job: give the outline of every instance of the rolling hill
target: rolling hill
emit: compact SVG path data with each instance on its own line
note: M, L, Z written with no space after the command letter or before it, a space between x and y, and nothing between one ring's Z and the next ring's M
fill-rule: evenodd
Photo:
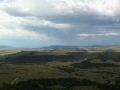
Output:
M112 50L106 50L108 51L100 52L95 52L79 51L64 52L56 51L49 51L45 52L35 51L23 51L13 54L12 54L1 56L0 61L3 63L19 64L30 63L47 63L53 61L68 62L72 61L73 62L77 62L82 61L79 65L81 65L81 64L87 67L90 66L107 66L105 65L109 66L113 66L117 64L117 66L120 62L120 52L110 51ZM77 65L78 66L78 62Z

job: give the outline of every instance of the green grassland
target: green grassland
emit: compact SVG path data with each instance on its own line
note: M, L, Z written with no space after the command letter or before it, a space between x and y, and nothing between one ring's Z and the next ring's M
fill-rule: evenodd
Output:
M115 50L116 49L108 49L102 50L102 48L100 52L97 52L97 50L92 49L66 50L68 49L65 50L43 51L42 52L38 51L17 51L7 54L2 54L0 57L0 90L120 90L120 52Z

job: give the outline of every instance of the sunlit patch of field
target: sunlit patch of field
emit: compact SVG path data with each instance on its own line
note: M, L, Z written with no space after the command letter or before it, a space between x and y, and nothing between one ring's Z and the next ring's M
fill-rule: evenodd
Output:
M4 50L0 50L0 56L11 54L13 54L17 53L21 51L20 49L2 49Z

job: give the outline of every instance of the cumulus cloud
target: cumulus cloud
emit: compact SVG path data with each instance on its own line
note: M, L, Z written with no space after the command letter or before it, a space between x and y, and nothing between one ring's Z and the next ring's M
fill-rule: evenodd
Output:
M68 0L70 1L66 0L62 0L60 4L58 5L56 5L58 10L62 11L60 12L68 11L68 13L73 13L73 15L76 11L77 12L81 13L81 11L84 12L90 12L100 15L98 14L102 15L113 16L120 13L119 12L118 13L119 7L120 1L118 0L108 0L110 1L102 0L98 1L100 0Z
M113 42L110 42L113 44L117 42L114 42L116 39L117 41L120 36L120 7L120 1L118 0L108 0L110 1L104 0L0 0L0 38L25 38L30 41L30 39L38 41L36 44L40 41L45 41L50 43L48 44L57 44L76 45L95 44L102 42L109 43L109 39L110 41L112 40ZM102 37L104 38L98 40L92 37ZM116 44L120 44L119 40ZM91 38L93 40L90 42ZM46 43L43 44L46 45ZM23 42L24 44L24 39Z
M48 37L47 36L43 34L39 34L31 31L23 30L17 29L19 30L13 30L5 29L1 27L0 28L1 29L3 30L0 30L0 38L15 38L28 39L42 40L44 39L44 41L48 40Z
M28 15L32 15L39 16L44 15L48 16L50 15L54 16L55 14L58 15L75 14L75 15L78 14L86 13L90 13L94 14L93 13L99 16L99 15L104 16L116 16L120 14L118 11L120 10L120 5L119 7L120 1L118 0L108 0L110 1L102 0L73 0L50 0L52 1L46 0L15 0L10 3L6 3L3 5L1 6L5 6L7 12L15 15L15 13L19 16L19 15L20 14L20 15L24 13L26 14L26 12L28 13L27 11L29 11L29 13ZM9 2L9 0L6 0L6 2ZM17 13L19 13L18 15Z
M29 39L42 40L46 41L50 38L47 37L47 35L40 33L38 33L36 32L23 29L22 28L21 24L22 24L25 19L17 17L15 17L3 12L4 11L0 11L0 38L2 39L7 38L5 39L14 38L27 39L31 40Z
M24 21L24 25L25 24L33 26L31 25L35 26L34 25L37 27L47 27L59 30L67 30L71 28L73 26L71 24L57 23L55 23L51 21L45 20L47 19L42 19L35 17L27 17L27 18L22 20L23 23Z

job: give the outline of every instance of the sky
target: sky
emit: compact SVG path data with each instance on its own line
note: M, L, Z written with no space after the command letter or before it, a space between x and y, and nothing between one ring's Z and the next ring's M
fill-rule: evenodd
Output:
M53 45L60 45L79 46L100 45L120 45L120 0L0 0L0 45L7 45L17 47L39 47Z

